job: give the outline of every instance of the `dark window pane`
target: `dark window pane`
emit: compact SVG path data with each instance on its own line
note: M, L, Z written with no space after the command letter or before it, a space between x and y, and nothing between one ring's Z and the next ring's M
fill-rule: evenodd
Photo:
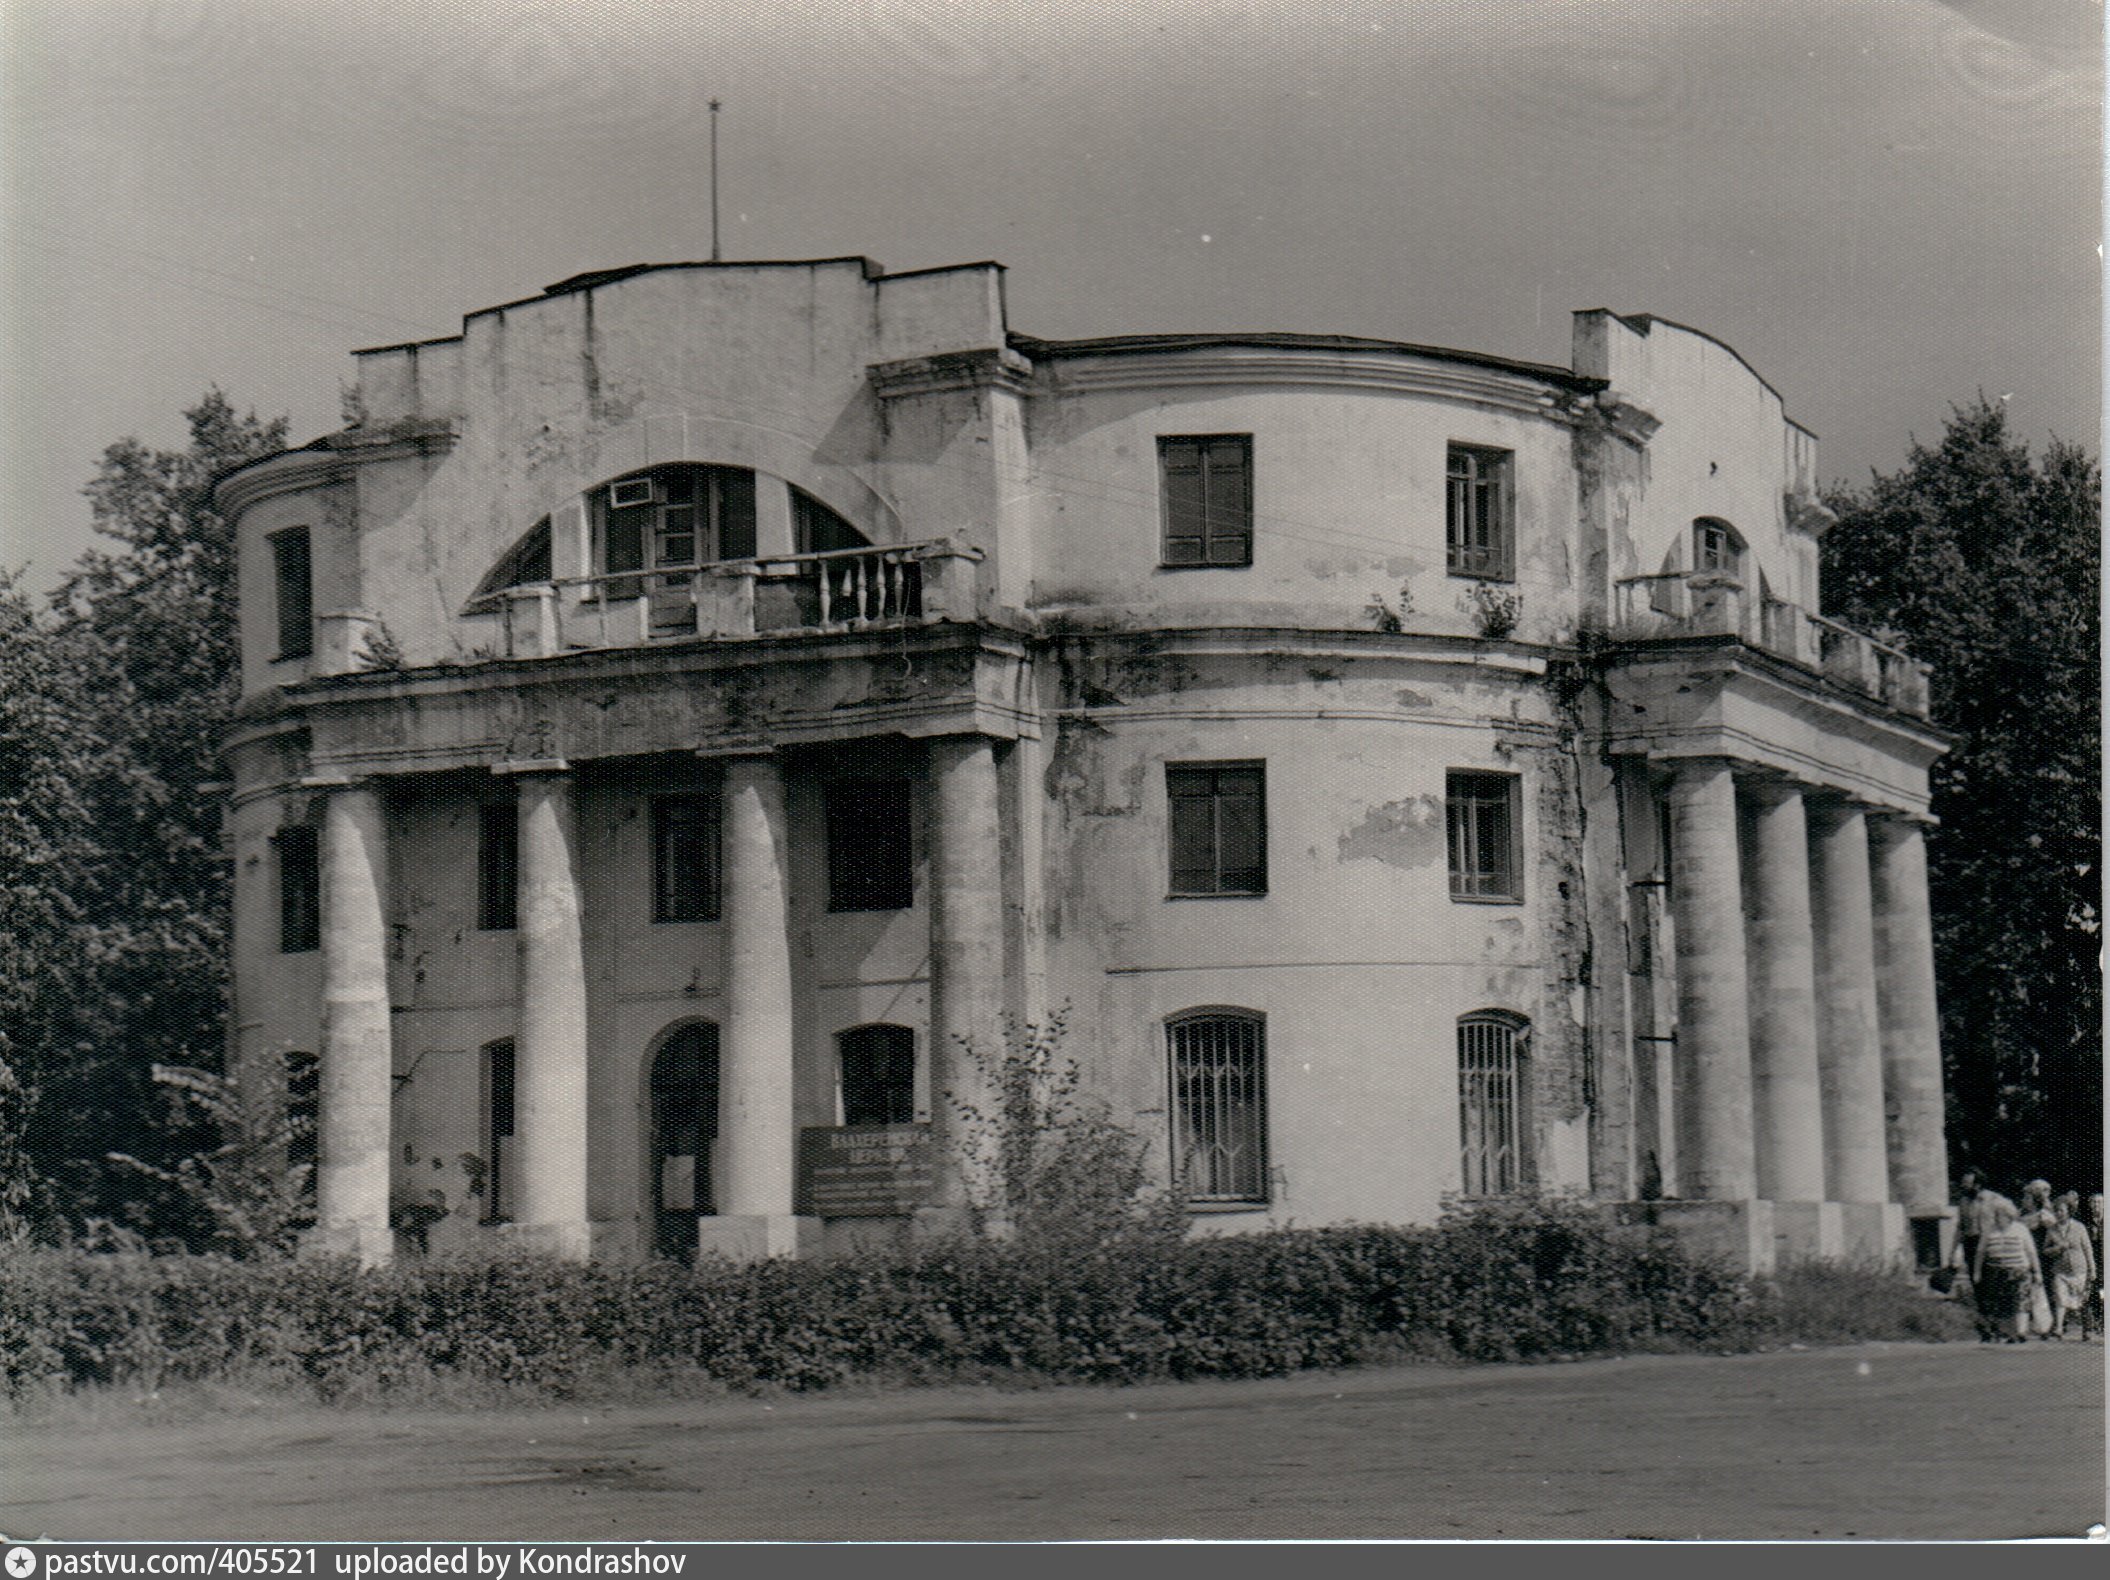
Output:
M1513 457L1510 452L1452 445L1448 456L1446 506L1447 569L1453 573L1507 581L1514 575L1514 514L1512 490Z
M713 468L717 493L716 554L717 559L743 559L755 557L756 549L755 479L753 472L740 468Z
M716 919L719 901L719 811L716 797L701 795L656 797L652 805L654 897L655 922L696 922Z
M912 792L909 780L832 781L825 790L830 908L834 911L906 909L912 905L914 880L910 813Z
M800 553L828 553L869 546L869 539L836 512L800 490L793 488L791 492L796 547Z
M278 631L278 658L306 657L313 651L313 603L310 540L307 528L299 528L275 534L269 539L274 557L275 590Z
M1163 502L1162 564L1170 565L1202 564L1240 567L1251 561L1250 438L1242 435L1165 438L1159 440Z
M275 839L279 868L281 951L288 953L306 952L320 947L320 885L318 836L315 828L304 824L283 828Z
M1447 799L1451 892L1457 898L1516 900L1521 898L1521 865L1516 810L1518 780L1515 775L1458 771L1448 775Z
M485 930L513 929L517 924L518 814L515 805L494 803L480 806L478 863L479 927Z
M842 1034L838 1037L843 1124L850 1125L887 1125L912 1123L914 1119L914 1034L906 1027L884 1025L859 1028Z
M1167 765L1171 894L1178 896L1229 894L1258 895L1266 891L1266 853L1264 768L1257 764Z

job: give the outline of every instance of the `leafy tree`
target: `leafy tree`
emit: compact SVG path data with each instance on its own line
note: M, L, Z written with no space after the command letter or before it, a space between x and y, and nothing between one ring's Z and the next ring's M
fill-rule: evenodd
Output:
M233 548L229 526L210 506L211 482L228 468L284 449L285 423L241 414L215 389L186 414L190 444L182 451L155 451L130 438L108 447L87 490L96 525L118 547L88 552L41 611L11 579L0 587L0 864L8 899L0 941L0 1216L47 1236L101 1216L156 1234L195 1235L202 1227L180 1194L141 1189L142 1173L111 1163L113 1150L168 1172L209 1138L186 1105L153 1079L156 1066L219 1068L223 1057L229 881L219 857L218 743L236 697Z
M2055 440L2037 460L2007 433L2005 410L1983 398L1955 410L1937 446L1914 445L1904 469L1829 498L1840 519L1824 540L1826 588L1836 616L1865 629L1894 633L1933 668L1933 717L1959 739L1933 771L1933 809L1941 824L1928 843L1953 1162L1984 1165L1997 1178L2045 1177L2075 1187L2100 1178L2102 1143L2100 940L2099 464L2078 447Z

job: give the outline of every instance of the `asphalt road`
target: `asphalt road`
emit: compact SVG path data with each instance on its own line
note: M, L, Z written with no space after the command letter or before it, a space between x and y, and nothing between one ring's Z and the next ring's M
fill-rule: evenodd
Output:
M1534 1367L1413 1367L1253 1382L1007 1391L986 1388L495 1412L303 1411L143 1423L8 1424L0 1451L0 1533L65 1539L1026 1540L1177 1538L1761 1538L1964 1539L2078 1534L2105 1517L2104 1348L2041 1344L2023 1347L1877 1345L1735 1357L1636 1357Z

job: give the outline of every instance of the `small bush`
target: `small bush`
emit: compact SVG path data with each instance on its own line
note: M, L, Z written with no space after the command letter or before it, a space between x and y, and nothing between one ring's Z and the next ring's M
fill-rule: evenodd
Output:
M285 1379L322 1401L539 1396L634 1396L639 1377L692 1388L824 1388L849 1382L1092 1381L1257 1377L1407 1358L1476 1361L1534 1360L1638 1350L1745 1349L1780 1343L1969 1337L1966 1315L1889 1275L1825 1266L1795 1267L1756 1285L1695 1260L1657 1231L1609 1227L1583 1204L1530 1201L1476 1207L1423 1229L1362 1226L1182 1240L1127 1232L1095 1245L1039 1234L1007 1242L965 1239L808 1262L583 1265L533 1257L439 1259L362 1272L353 1263L18 1249L0 1255L0 1362L10 1398L110 1385L140 1388Z

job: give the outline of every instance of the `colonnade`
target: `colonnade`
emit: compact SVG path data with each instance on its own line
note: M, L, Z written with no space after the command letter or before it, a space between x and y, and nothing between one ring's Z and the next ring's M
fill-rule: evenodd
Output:
M1923 828L1913 820L1806 788L1745 774L1724 758L1679 760L1667 791L1680 1067L1679 1195L1698 1200L1899 1204L1913 1216L1937 1215L1948 1201L1940 1060ZM1740 801L1749 819L1749 844L1739 838Z
M794 1253L819 1225L794 1215L795 1120L788 818L783 768L773 755L729 758L723 796L723 926L726 998L720 1033L719 1214L700 1220L703 1245L742 1257ZM539 1249L579 1258L593 1252L589 1194L588 987L573 774L562 761L503 765L518 785L518 967L514 1137L521 1186L510 1233ZM315 784L326 796L321 845L323 998L317 1247L378 1264L390 1255L392 1045L387 971L386 830L382 797L373 782ZM962 1049L995 1050L1003 1000L1001 871L994 743L981 735L931 741L930 1055L934 1127L942 1131L958 1110L945 1098L987 1108L978 1070ZM964 1209L971 1183L941 1166L938 1211Z

